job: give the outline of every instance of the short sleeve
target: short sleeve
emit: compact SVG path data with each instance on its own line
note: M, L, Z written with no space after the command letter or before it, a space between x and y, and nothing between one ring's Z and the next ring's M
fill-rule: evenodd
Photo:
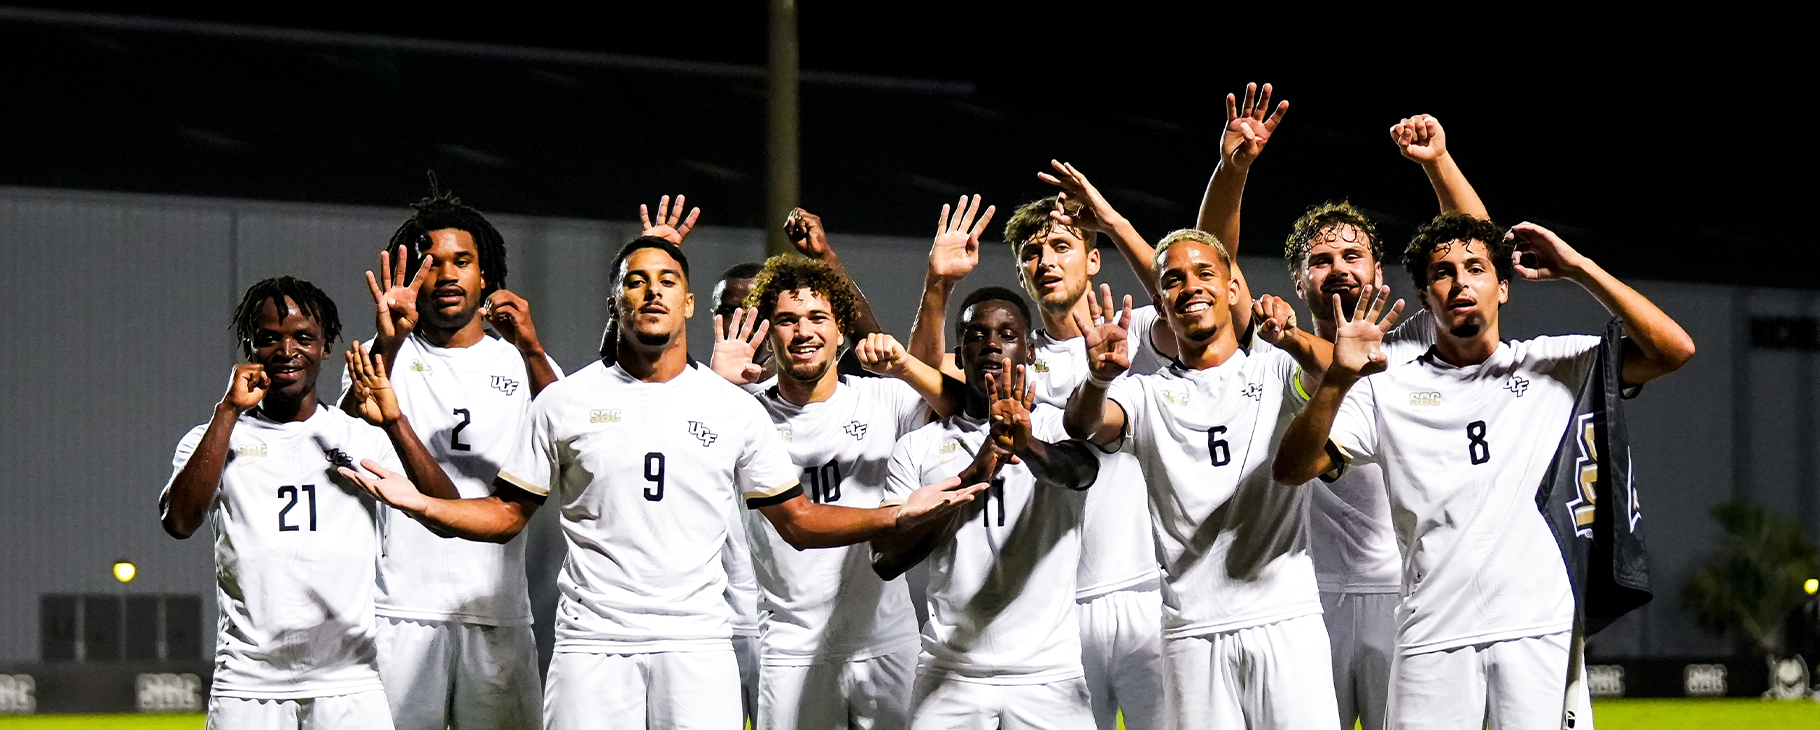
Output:
M186 465L200 443L207 429L207 423L193 427L181 438L175 450L171 475L160 494L160 505L166 499L174 483L175 478Z
M921 487L921 470L918 456L915 452L918 439L912 433L899 439L894 448L889 464L885 488L881 506L888 506L903 503L913 491Z
M1132 318L1128 327L1128 342L1131 365L1130 372L1134 374L1148 374L1160 371L1169 365L1171 358L1165 355L1155 346L1153 338L1157 332L1160 317L1156 307L1147 305L1133 309Z
M735 469L735 481L749 508L755 509L784 502L802 493L798 470L791 459L786 446L772 422L755 400L748 399L739 405L745 413L743 432L744 439Z
M1141 431L1139 422L1142 420L1148 398L1143 384L1139 378L1126 376L1115 379L1108 387L1106 397L1109 401L1117 402L1125 414L1126 425L1122 437Z
M1377 452L1377 426L1374 383L1369 378L1361 381L1347 393L1339 408L1329 434L1329 444L1338 449L1337 459L1347 462L1340 470L1344 471L1351 463L1370 463L1375 461Z
M1068 440L1070 436L1066 433L1063 410L1046 404L1038 404L1031 414L1031 436L1039 440L1050 443L1057 443Z
M1382 348L1387 357L1389 366L1394 367L1409 363L1427 351L1435 343L1435 322L1432 314L1425 309L1419 309L1384 335Z
M390 471L403 474L402 460L398 453L396 448L383 429L368 424L364 421L358 421L359 426L366 434L369 440L370 457Z
M879 386L883 390L897 429L895 433L900 437L913 431L930 421L931 410L926 402L916 390L906 383L895 379L878 378Z
M548 497L557 481L560 469L553 430L554 424L546 406L554 401L547 399L535 399L532 404L527 424L497 474L497 479L541 499Z
M1604 340L1600 337L1587 335L1570 335L1538 338L1538 357L1553 362L1552 376L1576 392L1581 388L1597 363L1598 350Z
M1311 395L1302 382L1302 369L1294 357L1284 350L1264 341L1260 337L1256 348L1250 353L1251 357L1264 358L1266 371L1282 390L1285 404L1295 412L1299 413L1309 400Z

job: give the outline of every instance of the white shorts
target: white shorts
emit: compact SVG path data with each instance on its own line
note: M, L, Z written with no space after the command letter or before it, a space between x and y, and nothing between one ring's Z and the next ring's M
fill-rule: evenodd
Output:
M737 664L741 688L741 703L744 721L755 722L760 679L759 670L759 637L736 634L731 638Z
M1213 634L1164 640L1166 704L1170 727L1185 730L1212 728L1249 728L1253 730L1334 730L1337 715L1327 637L1321 616L1311 614L1269 624Z
M761 668L758 717L754 725L757 730L902 730L908 726L911 691L919 647L914 642L897 651L865 659L804 665L766 665Z
M914 688L910 726L911 730L1089 730L1094 727L1085 680L1076 678L1041 684L993 684L961 680L936 672L919 672Z
M725 730L742 727L737 662L731 647L719 650L617 654L556 652L551 660L544 698L544 727L548 730L590 730L603 727L662 728L677 730Z
M1384 726L1384 710L1387 703L1391 661L1396 652L1397 617L1395 611L1401 597L1396 593L1324 593L1320 594L1323 610L1323 619L1328 633L1340 727L1353 728L1356 722L1363 730L1381 730Z
M346 695L282 700L211 696L208 704L206 730L392 730L393 724L385 693L378 689Z
M1098 730L1115 730L1121 708L1125 727L1131 730L1157 730L1163 726L1162 602L1158 589L1114 591L1077 603L1082 649L1082 663Z
M447 621L425 621L379 616L377 623L378 668L397 730L509 730L537 728L541 725L542 692L534 634L530 626L499 627Z
M1435 728L1489 727L1493 730L1561 730L1569 654L1570 632L1559 633L1395 657L1386 718L1391 727L1416 729Z

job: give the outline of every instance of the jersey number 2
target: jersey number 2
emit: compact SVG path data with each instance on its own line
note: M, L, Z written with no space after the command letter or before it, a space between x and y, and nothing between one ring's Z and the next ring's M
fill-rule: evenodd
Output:
M470 451L470 445L460 440L460 433L471 424L471 415L469 410L464 408L453 409L453 414L461 416L461 422L455 425L450 435L451 449L465 451Z
M288 523L288 513L299 504L299 490L308 495L308 509L309 531L317 531L317 522L315 485L308 485L296 486L286 485L278 488L277 493L278 498L283 499L288 497L289 501L281 510L278 515L279 531L297 531L301 529L301 525L293 525Z

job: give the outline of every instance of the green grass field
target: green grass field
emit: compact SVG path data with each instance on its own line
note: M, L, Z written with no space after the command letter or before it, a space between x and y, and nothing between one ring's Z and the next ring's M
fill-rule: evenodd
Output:
M1595 723L1598 730L1727 730L1731 729L1776 730L1783 728L1820 729L1820 702L1808 701L1775 702L1746 699L1624 699L1595 702ZM0 717L0 730L195 730L203 726L203 715L49 715L39 716Z

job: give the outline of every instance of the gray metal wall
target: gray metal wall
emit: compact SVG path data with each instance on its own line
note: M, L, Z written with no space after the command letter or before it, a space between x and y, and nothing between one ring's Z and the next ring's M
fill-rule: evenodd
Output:
M116 558L131 559L140 572L126 592L214 594L210 535L174 541L158 528L155 503L176 441L187 428L206 420L235 358L227 322L241 291L257 279L287 273L312 280L337 300L348 337L371 334L371 301L361 277L406 210L0 188L0 275L13 333L0 349L0 450L10 475L0 486L0 662L37 660L39 595L120 591L108 570ZM1814 353L1749 351L1743 327L1750 314L1815 314L1813 293L1654 282L1632 282L1692 332L1701 354L1686 370L1648 388L1632 405L1639 483L1644 487L1659 601L1610 629L1594 643L1599 654L1654 655L1725 653L1726 643L1697 632L1675 599L1682 579L1713 542L1707 507L1734 495L1755 496L1820 533L1814 482ZM608 262L619 244L637 234L635 223L496 217L510 250L510 288L529 299L541 338L570 372L592 360L604 320ZM829 221L835 244L889 330L907 335L920 291L928 240L840 235L840 221ZM1570 283L1516 284L1505 316L1506 336L1598 331L1607 317L1595 301ZM761 231L702 227L688 241L699 308L690 330L691 351L705 361L712 345L708 298L713 280L727 267L762 255ZM992 242L968 285L1016 285L1009 250ZM1279 259L1244 257L1254 291L1294 297ZM1141 291L1115 254L1100 278L1122 293ZM1400 272L1387 272L1405 296L1410 289ZM205 607L204 636L212 636L212 612Z

